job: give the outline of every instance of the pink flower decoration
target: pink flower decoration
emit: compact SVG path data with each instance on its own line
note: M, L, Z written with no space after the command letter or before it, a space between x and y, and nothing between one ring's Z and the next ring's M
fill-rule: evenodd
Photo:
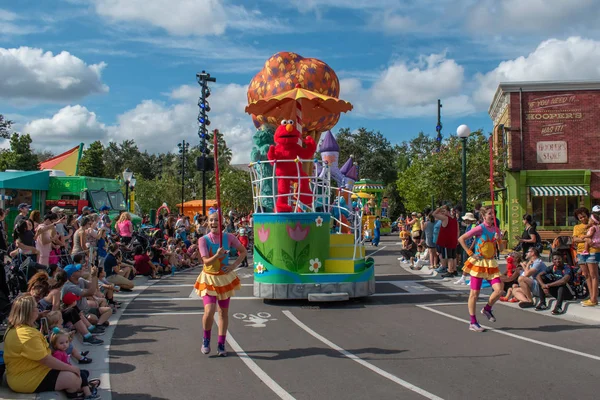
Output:
M258 232L259 240L264 243L265 242L266 242L269 236L270 232L270 228L265 228L263 224L258 230Z
M295 241L301 241L305 239L309 232L309 227L307 226L306 228L302 229L299 222L296 222L296 225L294 229L293 229L289 226L286 227L289 237Z

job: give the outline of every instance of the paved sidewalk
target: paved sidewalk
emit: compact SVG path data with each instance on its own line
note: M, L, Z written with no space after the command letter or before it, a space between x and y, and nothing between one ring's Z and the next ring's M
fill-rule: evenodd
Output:
M594 307L582 307L579 300L569 301L564 301L565 314L556 316L551 314L552 305L556 300L553 298L549 298L548 301L549 306L547 310L543 311L535 311L534 308L526 309L521 309L517 303L498 302L496 304L521 310L525 312L530 312L558 319L564 319L575 322L596 325L600 325L600 306ZM403 269L411 273L424 277L430 276L432 280L440 283L450 289L457 290L470 290L468 285L459 285L453 284L458 278L442 278L436 273L431 270L426 266L421 270L414 270L410 269L410 264L402 263L398 261ZM501 271L505 271L506 267L506 262L504 254L498 262ZM480 294L480 298L487 297L491 292L491 288L483 288ZM548 265L548 261L543 261Z
M120 318L132 301L146 289L162 280L150 280L146 277L138 276L134 281L136 285L133 292L129 293L119 293L115 295L117 300L123 303L118 312L109 319L110 325L106 330L105 334L99 337L104 341L104 345L100 346L88 346L82 344L80 336L76 334L75 346L80 350L89 350L89 357L94 360L91 364L83 365L80 368L90 370L90 377L101 379L101 384L99 392L103 400L108 400L112 399L110 388L109 363L109 353L112 337ZM21 394L13 392L7 385L5 379L0 387L0 400L26 399L35 400L58 400L67 399L66 395L62 392L46 392L38 394ZM74 365L79 366L75 361Z

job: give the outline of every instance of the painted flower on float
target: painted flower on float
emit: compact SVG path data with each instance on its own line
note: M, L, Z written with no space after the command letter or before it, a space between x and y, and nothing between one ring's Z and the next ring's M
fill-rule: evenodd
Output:
M259 240L264 243L265 242L266 242L269 236L270 232L270 228L265 228L263 224L258 230L258 232Z
M287 232L288 234L291 239L295 241L300 241L304 240L307 236L309 232L309 228L307 225L307 227L303 229L300 224L300 222L296 222L296 225L293 230L290 226L286 226Z
M323 223L323 218L320 216L318 216L315 220L315 222L317 227L321 227Z
M321 261L317 258L309 260L309 265L310 263L309 270L312 272L317 273L321 267L322 266Z
M261 262L257 263L255 270L256 273L261 274L265 272L267 270Z

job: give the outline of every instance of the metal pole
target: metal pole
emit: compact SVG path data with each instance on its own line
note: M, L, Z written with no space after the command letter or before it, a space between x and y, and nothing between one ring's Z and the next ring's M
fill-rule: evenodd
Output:
M184 194L185 172L185 161L186 143L184 139L182 142L182 146L181 167L181 174L182 172L181 181L181 213L183 216L184 212Z
M441 101L442 100L438 99L437 104L437 120L436 131L438 132L436 140L437 140L437 150L439 153L441 146L442 136L441 132L442 128L441 117L441 110L442 106Z
M203 162L202 179L202 192L203 212L203 216L206 216L206 156L203 150L202 158Z
M125 198L126 202L126 211L129 212L129 181L127 181L125 182L126 190Z
M462 138L462 198L463 216L467 210L467 188L466 177L467 173L466 168L466 160L467 154L466 150L467 142L467 137Z

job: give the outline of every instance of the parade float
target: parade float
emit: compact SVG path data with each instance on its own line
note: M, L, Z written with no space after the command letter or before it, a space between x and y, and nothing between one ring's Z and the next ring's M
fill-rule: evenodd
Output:
M362 228L364 232L373 233L375 220L378 215L381 223L380 234L385 235L391 234L391 221L387 213L388 205L387 198L383 197L385 187L382 182L373 181L368 179L364 179L356 182L353 187L353 199L360 199L363 204ZM366 239L370 241L372 234L368 234Z
M280 52L271 57L249 85L247 113L251 114L256 128L250 166L252 177L254 204L253 222L255 242L254 247L254 296L266 299L307 299L313 301L341 300L371 295L375 292L374 261L366 257L361 232L362 217L362 204L353 206L353 186L358 177L356 165L351 161L348 169L338 168L339 147L330 131L338 121L341 113L352 110L352 104L339 99L339 81L334 71L322 61L303 57L291 52ZM314 157L323 131L326 135L318 148L321 158Z

